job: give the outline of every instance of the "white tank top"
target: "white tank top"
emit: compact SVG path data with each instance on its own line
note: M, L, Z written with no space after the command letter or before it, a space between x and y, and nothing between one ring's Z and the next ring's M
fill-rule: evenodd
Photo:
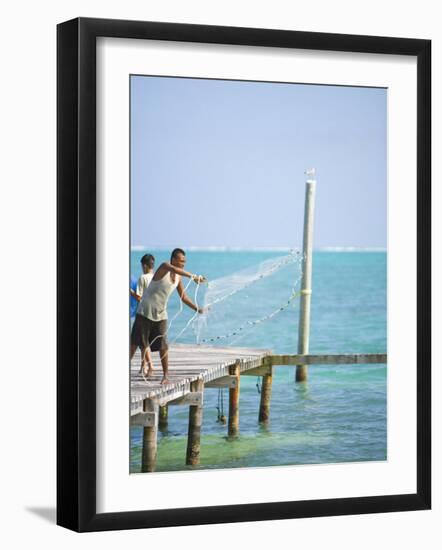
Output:
M180 279L179 275L175 274L175 282L172 282L170 271L164 275L162 279L156 281L152 279L149 285L144 291L142 298L138 306L137 313L144 316L153 321L160 321L168 318L167 311L167 303L171 294L178 284Z

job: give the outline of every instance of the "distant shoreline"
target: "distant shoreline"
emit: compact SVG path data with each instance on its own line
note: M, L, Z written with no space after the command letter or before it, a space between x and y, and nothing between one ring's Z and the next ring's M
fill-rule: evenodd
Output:
M189 246L184 248L185 250L191 252L285 252L287 253L293 250L289 247L229 247L215 246L203 247ZM313 252L387 252L387 248L375 247L358 248L356 247L323 247L313 249ZM170 251L173 247L156 246L148 247L139 245L135 245L131 247L131 252L139 252L148 250L165 251Z

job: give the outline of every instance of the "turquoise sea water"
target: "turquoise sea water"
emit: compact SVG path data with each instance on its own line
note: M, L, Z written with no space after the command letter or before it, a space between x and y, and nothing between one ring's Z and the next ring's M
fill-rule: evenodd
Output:
M226 427L217 422L218 389L206 389L201 446L201 465L195 468L224 468L335 462L387 460L386 402L387 365L349 365L344 366L310 366L308 383L294 384L294 367L274 367L270 424L266 427L260 426L257 421L260 398L254 377L241 377L240 412L240 438L235 441L226 441ZM310 353L379 353L387 351L386 300L386 252L339 252L317 251L313 258L313 284L310 339ZM260 319L286 303L293 285L300 273L295 264L279 271L212 308L204 338L233 332L245 322ZM275 353L296 353L299 309L299 300L294 300L289 306L271 319L228 339L220 340L219 344L272 349ZM264 260L286 254L278 251L188 251L186 270L203 274L212 280L258 264ZM167 431L159 432L157 471L195 469L184 465L187 439L188 411L186 407L169 408L169 422ZM140 472L142 428L131 427L130 472ZM174 321L169 334L169 341L173 341L194 313L186 307ZM131 275L137 277L140 272L139 260L146 251L136 251L131 253ZM196 335L191 327L176 341L195 344ZM179 302L176 293L169 301L169 320L178 312ZM192 299L202 300L204 291L192 285L186 290ZM156 256L156 266L169 257L166 251L148 250ZM225 413L227 414L228 390L224 390Z

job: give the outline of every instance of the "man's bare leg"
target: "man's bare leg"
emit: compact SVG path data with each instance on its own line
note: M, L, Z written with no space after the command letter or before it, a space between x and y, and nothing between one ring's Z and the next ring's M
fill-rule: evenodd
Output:
M167 349L163 351L160 351L160 356L163 372L163 377L161 381L161 384L166 384L171 382L168 378L168 351Z
M151 348L147 347L142 351L142 361L140 371L140 373L143 373L148 379L153 373L153 366L151 354L150 349ZM146 370L146 366L147 364L147 368Z
M133 344L131 344L130 347L130 361L131 361L136 351L138 346Z
M141 356L141 361L139 373L144 375L146 374L145 370L146 360L145 356L146 350L148 348L142 347L140 348Z

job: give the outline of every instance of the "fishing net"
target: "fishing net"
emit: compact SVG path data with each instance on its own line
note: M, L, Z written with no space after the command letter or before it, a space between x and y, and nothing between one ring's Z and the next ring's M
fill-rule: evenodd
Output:
M238 342L242 345L265 345L265 340L272 341L272 333L278 328L270 321L275 317L282 318L286 311L294 306L298 295L302 271L302 254L294 251L284 256L272 257L259 263L226 276L211 280L207 285L202 285L201 293L198 297L198 305L205 308L205 313L195 316L191 323L197 344L230 345ZM292 314L288 319L293 323L295 318Z

